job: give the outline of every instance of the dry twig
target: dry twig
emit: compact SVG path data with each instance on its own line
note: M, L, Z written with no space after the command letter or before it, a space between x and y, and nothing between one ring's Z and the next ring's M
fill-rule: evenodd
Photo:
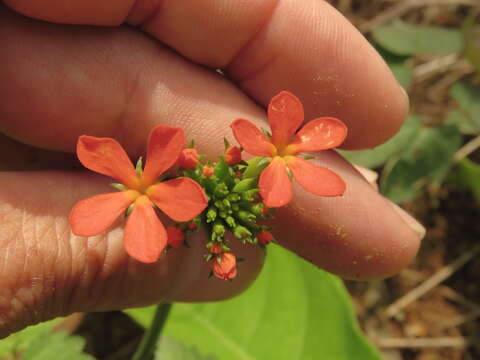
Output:
M474 67L468 61L464 59L460 59L460 55L456 53L444 56L435 58L432 60L417 66L413 69L413 76L416 82L423 81L434 75L451 70L461 71L467 74L474 71Z
M401 311L405 307L422 296L429 291L448 278L460 268L467 263L480 252L480 245L476 245L469 253L465 253L453 262L452 264L445 266L436 273L419 285L387 307L384 314L389 318L393 317Z
M462 337L439 337L437 338L384 338L372 339L376 346L382 349L401 348L431 348L446 347L463 348L467 346L471 343L469 340Z
M469 155L475 151L479 148L480 148L480 135L478 135L478 136L468 142L464 145L455 153L454 158L455 161L458 162Z
M391 7L369 21L360 26L359 29L362 33L367 33L379 26L387 23L397 18L402 16L413 9L426 6L449 5L463 5L475 7L480 7L478 0L406 0L400 2L396 5Z

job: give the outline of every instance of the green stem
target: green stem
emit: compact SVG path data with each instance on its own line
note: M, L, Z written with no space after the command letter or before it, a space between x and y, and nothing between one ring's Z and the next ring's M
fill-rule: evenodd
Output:
M171 303L167 303L163 304L157 305L154 316L150 326L146 331L139 346L131 360L151 360L153 354L158 344L158 340L161 332L165 324L167 318L171 309L172 305Z

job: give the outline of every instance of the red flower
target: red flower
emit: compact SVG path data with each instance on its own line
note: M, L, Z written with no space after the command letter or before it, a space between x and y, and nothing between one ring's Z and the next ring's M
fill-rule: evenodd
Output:
M167 234L167 244L175 248L181 246L185 238L184 232L182 230L175 226L169 226L166 228Z
M227 148L224 154L224 158L226 163L230 165L235 165L241 162L242 158L241 157L241 150L239 147L235 146L230 146L232 147Z
M128 218L125 230L124 245L127 253L138 261L149 263L156 261L167 243L167 232L155 212L154 205L175 221L182 222L191 220L203 211L207 205L207 197L199 184L188 178L178 178L159 183L155 181L176 162L184 146L185 136L182 129L166 126L157 126L150 134L148 142L147 159L144 170L137 173L124 150L118 142L110 138L98 138L90 136L80 136L77 145L77 154L80 161L86 168L118 180L124 185L125 191L98 195L78 202L73 208L69 218L73 233L79 236L95 236L107 230L120 215L132 204L133 208Z
M188 149L183 149L183 150L180 155L178 160L179 166L185 169L189 170L194 169L198 164L199 166L199 155L196 149L192 148L186 148Z
M259 243L263 245L267 245L268 244L273 240L273 236L271 232L264 230L261 231L261 232L257 234L257 238Z
M292 197L292 186L287 170L291 172L296 181L307 191L320 196L338 196L344 194L346 187L345 182L335 173L326 168L315 165L297 155L303 152L317 151L335 148L343 142L347 134L347 128L344 123L333 117L324 117L315 119L307 123L298 131L304 120L304 111L301 102L292 94L286 91L282 91L271 100L268 109L268 120L271 127L272 135L271 139L265 135L250 121L243 119L237 119L231 125L235 137L245 151L253 155L273 158L270 163L262 172L259 179L259 189L265 205L269 207L280 207L289 203Z
M237 273L236 262L236 258L234 254L230 252L225 252L220 255L212 260L212 271L215 276L220 279L225 280L230 280L236 277Z

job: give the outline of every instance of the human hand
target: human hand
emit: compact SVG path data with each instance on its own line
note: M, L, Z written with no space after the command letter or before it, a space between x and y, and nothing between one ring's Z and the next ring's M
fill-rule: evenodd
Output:
M400 127L408 108L407 98L380 57L351 25L326 3L316 0L233 2L222 0L201 1L143 1L121 0L103 5L96 1L4 0L14 11L0 4L0 41L2 53L0 72L0 131L24 143L43 149L73 152L79 135L115 137L134 158L143 153L148 132L158 123L184 127L189 138L194 138L200 151L212 155L221 153L223 136L231 138L228 125L239 116L260 123L266 119L263 108L276 93L285 89L297 95L305 106L307 120L325 115L338 117L349 126L349 135L343 147L353 149L373 147L390 138ZM224 299L242 291L255 279L262 265L263 254L254 247L234 247L234 253L249 260L242 264L237 278L232 283L208 279L209 266L201 256L205 251L201 234L191 240L192 249L175 249L154 265L142 264L128 258L122 247L122 228L116 228L103 235L87 239L72 236L67 219L72 205L81 198L108 191L105 178L78 172L4 172L0 174L0 337L29 324L77 311L99 311L144 305L164 301L208 301ZM411 261L417 250L424 230L377 193L361 174L334 152L321 152L316 159L340 175L347 183L347 193L341 198L321 198L313 196L296 187L293 204L277 211L275 232L282 245L322 268L346 277L364 279L392 275ZM104 25L109 27L82 27L62 24ZM17 13L50 22L42 22L24 17ZM224 70L225 78L215 71L216 67Z

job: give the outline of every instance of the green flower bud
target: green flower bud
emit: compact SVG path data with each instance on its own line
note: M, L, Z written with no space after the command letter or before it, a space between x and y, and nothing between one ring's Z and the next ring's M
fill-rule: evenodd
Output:
M228 226L230 226L232 228L236 226L236 224L235 219L231 216L227 216L225 219L226 222Z
M230 202L236 202L241 200L241 196L239 194L235 193L232 193L228 195L227 198Z
M251 212L257 216L261 216L262 218L266 213L266 207L261 203L256 203L258 204L254 204L250 209Z
M241 240L245 240L251 236L252 234L246 227L239 225L241 226L236 226L233 230L233 232L234 236Z
M252 202L258 199L258 194L259 190L257 189L252 189L247 191L246 190L243 194L242 192L242 199L246 201Z
M222 201L218 200L214 202L215 207L216 207L221 210L224 210L225 208L225 207Z
M255 215L247 211L242 210L237 213L238 218L245 223L247 223L247 224L255 221L256 217Z
M225 197L229 194L229 190L226 184L224 183L219 183L214 190L214 195L220 197Z
M222 204L223 203L225 207L230 208L231 204L229 200L225 198L225 199L222 200Z
M224 225L219 222L218 222L216 223L215 223L212 230L213 230L213 233L221 237L223 237L225 233L226 230Z
M215 220L217 216L217 210L212 207L210 207L207 212L206 215L206 222L209 223L215 221Z

